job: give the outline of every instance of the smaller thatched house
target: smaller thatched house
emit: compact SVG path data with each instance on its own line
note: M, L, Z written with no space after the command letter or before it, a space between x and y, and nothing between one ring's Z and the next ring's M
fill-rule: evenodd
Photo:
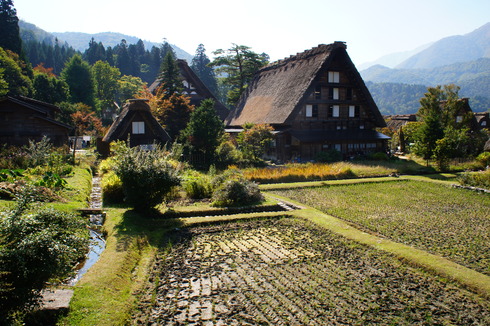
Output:
M56 120L56 115L61 112L60 108L51 104L25 97L19 96L13 97L7 96L0 99L0 144L19 146L27 145L31 141L39 142L45 136L49 139L54 146L68 145L69 133L73 127Z
M124 105L120 114L114 122L102 140L98 145L98 149L102 156L107 156L109 153L109 145L112 141L121 140L129 140L129 147L141 146L150 148L155 144L164 144L172 140L168 134L151 113L150 108L146 99L131 99Z
M488 130L490 129L490 121L489 112L475 112L474 114L478 124L480 127L480 128Z
M194 72L189 66L185 60L181 59L177 59L177 65L179 69L182 80L183 86L183 93L190 97L190 104L198 107L204 99L212 99L215 103L215 108L218 115L223 121L226 118L229 112L228 108L219 101ZM149 91L155 94L158 88L161 84L161 80L157 79L149 88Z

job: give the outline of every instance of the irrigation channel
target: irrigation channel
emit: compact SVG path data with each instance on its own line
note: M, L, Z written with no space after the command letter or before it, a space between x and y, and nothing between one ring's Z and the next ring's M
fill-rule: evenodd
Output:
M92 266L96 263L105 248L105 240L104 240L100 229L104 222L104 218L105 214L101 211L95 214L89 214L90 224L91 224L90 231L90 236L91 240L88 253L85 260L77 271L76 275L69 282L70 285L75 285L88 270ZM94 176L92 180L92 190L89 203L89 209L96 211L101 210L102 206L102 192L100 183L101 179L99 176Z

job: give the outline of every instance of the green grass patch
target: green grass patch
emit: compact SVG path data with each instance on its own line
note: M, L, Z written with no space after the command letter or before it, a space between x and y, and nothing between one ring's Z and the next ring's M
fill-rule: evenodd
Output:
M408 180L404 182L380 183L368 183L318 188L307 188L272 192L287 197L288 197L354 224L364 230L382 235L396 242L402 243L446 257L458 263L486 274L490 276L490 205L490 196L460 189L453 189L441 184Z

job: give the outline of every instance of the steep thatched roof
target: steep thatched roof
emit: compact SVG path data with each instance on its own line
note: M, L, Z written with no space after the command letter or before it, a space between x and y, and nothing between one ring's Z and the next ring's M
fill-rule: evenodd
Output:
M148 126L151 138L158 142L165 143L171 140L170 136L168 134L151 113L149 105L147 104L147 100L141 99L130 99L124 106L119 116L114 122L104 137L102 141L109 143L116 140L126 140L132 127L132 123L137 116L139 119L143 119L147 127Z
M374 116L376 123L380 126L385 126L384 120L357 70L348 56L345 43L341 42L319 46L277 62L271 64L259 70L238 103L237 108L230 113L225 121L226 126L239 126L248 122L257 123L265 123L275 125L288 124L293 117L292 113L300 106L307 95L307 91L311 86L313 82L322 69L328 68L334 56L342 55L348 67L349 73L362 93Z
M390 115L384 116L384 118L386 122L388 128L394 131L398 130L405 125L410 122L416 122L416 114L407 114L403 115Z
M189 66L185 60L181 59L177 59L177 64L179 68L181 76L186 81L193 86L193 92L195 93L188 94L191 99L190 101L192 105L199 106L201 101L205 99L212 99L215 103L215 108L219 117L224 120L229 113L228 108L219 101L194 72ZM158 79L150 85L149 89L154 95L161 83L161 79Z

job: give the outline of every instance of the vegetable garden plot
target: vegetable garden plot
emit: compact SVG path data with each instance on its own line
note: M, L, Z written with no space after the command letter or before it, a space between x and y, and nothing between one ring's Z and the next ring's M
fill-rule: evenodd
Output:
M274 191L274 193L294 199L329 214L354 223L365 229L378 233L395 241L413 246L448 258L458 263L490 276L490 195L478 193L462 189L455 189L437 184L413 181L377 184L360 184L319 188L307 188L283 191Z
M320 229L304 220L283 218L278 220L268 220L191 228L175 231L173 245L162 252L157 259L147 291L133 319L134 324L181 325L187 324L212 325L251 325L264 324L287 325L358 325L370 324L387 325L438 324L481 325L490 323L490 309L489 302L438 280L419 271L406 267L390 256Z

